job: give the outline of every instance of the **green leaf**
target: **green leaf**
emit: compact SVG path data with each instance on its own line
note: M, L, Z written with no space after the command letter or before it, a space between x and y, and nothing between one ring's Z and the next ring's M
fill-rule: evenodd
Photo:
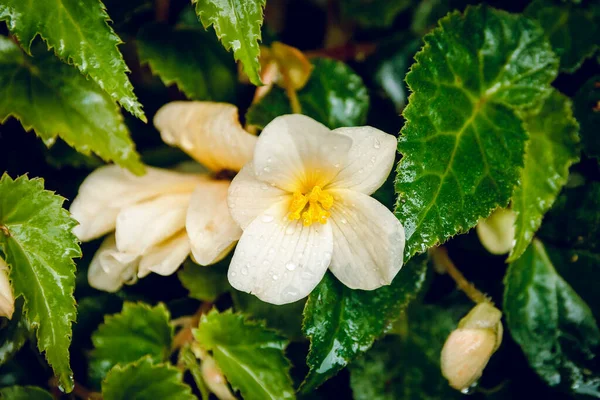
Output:
M13 314L12 319L0 328L0 366L4 364L12 358L23 346L30 337L30 327L23 310L23 299L17 299L15 302L15 310Z
M261 39L261 28L263 21L263 9L267 0L192 0L195 5L196 14L202 23L205 29L212 25L218 37L226 50L233 49L235 61L240 60L244 70L254 85L261 86L259 57L260 51L258 43Z
M541 224L543 215L549 210L567 180L569 173L569 167L580 159L577 145L579 141L577 121L573 118L570 99L554 90L539 109L524 116L524 126L530 138L526 148L524 167L521 173L520 184L515 190L512 200L512 207L516 214L515 231L515 245L509 257L509 263L520 257L528 246L537 230Z
M600 161L600 133L597 128L600 124L600 75L596 75L587 81L578 91L574 99L574 113L580 125L580 134L584 152L589 156L594 157Z
M412 5L412 0L397 0L393 1L385 0L342 0L340 3L341 13L344 19L355 21L361 26L369 28L386 28L391 26L397 16Z
M598 48L600 41L600 14L597 4L574 4L576 2L552 0L535 0L527 7L524 14L538 21L544 30L551 44L554 51L560 58L560 70L572 73L578 69L586 58L591 57Z
M33 386L14 386L10 387L0 388L0 398L4 400L54 400L51 394L41 388Z
M202 317L198 329L194 331L194 336L201 346L212 352L214 359L234 389L240 391L243 398L247 400L282 399L294 399L295 395L289 372L290 365L284 354L284 350L288 342L282 337L258 324L245 320L244 316L227 311L222 313L214 311Z
M140 61L148 64L153 72L161 78L165 85L176 84L190 100L200 100L231 101L235 98L235 92L237 80L237 71L234 64L222 47L207 33L197 29L175 29L167 25L155 24L149 24L139 32L137 39Z
M8 117L12 116L18 119L26 130L34 129L47 146L52 145L58 136L81 153L86 154L95 153L107 161L113 161L135 173L142 173L144 169L140 161L118 108L109 97L93 82L88 80L71 67L60 62L48 52L43 52L32 59L21 52L16 44L4 36L0 36L0 116L0 122L5 122Z
M582 395L600 396L600 372L597 355L600 348L600 331L588 306L566 282L558 275L541 242L535 240L521 257L509 266L505 279L504 310L511 335L524 352L530 365L535 371L548 385Z
M392 322L397 319L408 304L414 298L424 283L427 265L425 256L421 256L413 260L403 267L390 286L386 286L373 291L351 290L328 273L325 277L309 296L304 312L303 332L311 341L310 351L307 357L309 372L302 386L304 393L313 390L340 371L360 354L368 350L376 339L382 335L389 329Z
M32 327L37 328L37 342L40 352L45 352L46 358L53 369L64 391L69 392L73 389L73 379L69 361L69 346L71 341L72 323L76 318L75 300L73 294L75 283L75 265L72 259L82 255L77 239L71 231L77 223L62 206L64 198L45 190L42 179L29 179L23 176L14 180L5 173L0 180L0 247L10 268L10 275L15 297L23 296L25 301L24 308Z
M108 374L102 385L102 395L104 400L195 400L196 398L192 393L190 388L187 384L183 383L183 373L175 367L169 364L153 364L151 357L144 357L138 361L124 366L118 365L113 368Z
M133 88L126 74L129 70L117 48L118 44L123 43L108 24L109 17L101 1L86 2L66 0L47 0L34 2L19 0L4 0L0 6L0 20L5 20L11 33L15 35L27 53L31 55L31 43L38 34L45 42L49 49L54 49L54 53L65 62L76 66L84 75L89 76L113 99L138 118L147 121L142 108L133 92Z
M168 360L170 353L173 336L173 328L170 324L170 314L164 304L159 304L154 307L141 303L135 303L125 302L121 313L106 317L104 322L92 335L92 340L94 347L91 357L90 368L98 372L107 372L115 365L133 362L144 356L155 362L159 362Z
M210 266L201 266L187 259L183 267L178 272L178 277L182 284L189 292L190 297L203 301L213 302L222 294L231 289L227 277L228 263L220 263Z
M369 105L369 98L367 90L361 78L352 69L342 62L323 58L312 59L314 67L308 82L297 94L302 109L302 113L311 117L332 129L347 126L357 126L365 124ZM293 113L284 90L278 87L273 87L263 99L250 107L246 115L247 123L263 129L271 120L280 115Z
M182 347L179 353L179 364L183 366L187 370L190 372L199 391L200 391L202 400L209 400L210 396L210 392L206 384L202 375L202 371L198 360L192 351L189 345Z
M482 6L468 8L463 16L455 12L440 20L440 26L425 37L425 46L415 57L416 62L405 79L413 93L403 114L407 121L401 132L398 148L403 157L398 165L396 187L398 195L396 213L406 229L406 258L414 255L476 225L479 218L488 216L493 209L507 204L520 177L527 137L517 111L540 103L550 92L549 83L554 79L558 62L540 28L524 17Z

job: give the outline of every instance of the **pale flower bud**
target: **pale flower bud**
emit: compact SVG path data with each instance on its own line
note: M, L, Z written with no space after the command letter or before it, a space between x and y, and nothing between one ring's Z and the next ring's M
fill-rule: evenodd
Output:
M11 285L9 280L8 273L8 266L6 262L0 257L0 315L11 319L14 311L14 297Z
M481 243L490 253L497 255L506 254L514 247L515 227L516 214L511 209L497 209L486 219L480 220L476 228L477 233Z
M216 397L221 400L234 400L236 399L231 392L229 388L225 377L213 358L207 355L205 355L202 360L201 366L201 370L203 378L210 391L215 394Z
M502 313L490 303L480 303L471 310L459 323L458 327L448 336L441 353L441 367L443 376L449 381L450 386L461 391L467 390L481 375L490 358L499 346L502 340L503 330L501 320Z

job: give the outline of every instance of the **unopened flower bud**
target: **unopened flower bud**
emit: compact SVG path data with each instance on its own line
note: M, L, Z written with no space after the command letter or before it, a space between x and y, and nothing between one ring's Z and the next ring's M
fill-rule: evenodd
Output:
M441 353L441 367L443 376L449 381L450 386L458 390L466 390L480 377L490 358L500 345L502 338L503 330L501 320L502 313L490 303L480 303L471 310L459 323L458 327L448 336Z
M516 214L511 209L497 209L486 219L480 220L476 228L478 236L483 246L491 253L497 255L506 254L514 247L515 227Z
M213 358L207 355L204 355L201 365L201 369L203 378L210 391L215 394L216 397L221 400L234 400L236 399L231 392L229 388L225 377Z
M14 297L8 274L8 266L4 260L0 257L0 315L11 319L14 311Z

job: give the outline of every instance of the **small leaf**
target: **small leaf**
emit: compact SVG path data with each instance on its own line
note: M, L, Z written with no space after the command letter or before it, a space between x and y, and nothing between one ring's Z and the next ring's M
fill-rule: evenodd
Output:
M476 225L479 218L488 216L493 209L507 204L519 179L527 137L516 111L538 104L551 92L549 84L556 75L557 60L538 25L525 18L483 6L468 7L464 15L453 12L439 22L440 26L425 37L425 46L415 57L416 62L405 79L413 92L403 113L407 121L401 132L398 148L403 157L397 168L396 190L398 194L396 213L406 229L406 258L414 255Z
M219 44L207 33L197 29L175 29L167 25L149 24L140 31L137 37L140 61L148 64L153 72L167 85L176 84L190 100L199 100L230 101L234 99L237 80L237 71L231 59Z
M282 399L294 399L295 395L289 372L290 365L283 352L288 342L282 337L258 324L247 321L241 314L234 314L229 311L221 313L214 311L207 315L203 315L198 328L194 333L196 339L202 347L212 352L214 359L234 389L240 391L243 398L247 400Z
M540 108L524 117L524 126L530 138L526 148L524 167L521 173L520 184L515 190L512 200L512 207L516 214L515 231L515 245L509 257L509 263L519 258L528 246L537 230L541 224L543 215L548 211L567 180L569 173L569 167L579 159L577 144L579 143L577 121L573 118L570 99L554 90Z
M396 0L392 1L386 0L342 0L340 3L341 13L344 19L358 22L359 25L369 28L383 28L390 27L393 23L396 17L403 11L409 8L412 4L411 0Z
M38 34L61 60L78 68L82 74L89 76L115 101L119 102L124 108L137 117L146 121L142 108L133 92L133 88L126 74L129 70L116 46L123 43L108 24L109 17L102 2L98 0L89 2L60 0L49 0L37 1L33 4L22 0L5 0L0 7L0 20L5 20L11 33L15 35L27 53L31 55L31 44Z
M10 321L0 329L0 366L4 364L12 358L22 347L30 337L30 327L23 310L23 299L17 299L15 302L15 310Z
M111 369L102 385L102 395L104 400L185 400L195 400L196 398L192 393L191 389L187 384L183 383L183 373L175 367L169 364L153 364L151 357L144 357L138 361L123 366L118 365Z
M10 275L15 297L23 296L26 315L32 327L37 328L37 342L40 352L45 352L46 358L53 369L64 391L69 392L73 389L73 377L69 362L69 348L72 332L72 323L76 318L75 300L73 294L75 283L75 265L72 259L82 255L77 239L70 231L77 223L62 206L64 199L44 189L42 179L29 179L24 176L14 180L5 173L0 180L0 247L10 268Z
M182 268L178 272L178 277L183 285L189 292L190 297L203 301L213 302L222 294L231 289L227 277L228 263L220 263L210 266L200 266L187 259Z
M304 393L313 390L337 373L360 354L368 350L376 339L385 333L421 288L424 282L426 273L426 258L422 256L415 259L403 267L390 286L386 286L373 291L350 290L331 275L327 275L309 296L304 312L303 332L312 341L307 359L309 371L302 386Z
M574 113L580 125L580 134L584 152L589 156L600 160L600 132L598 128L600 125L600 75L596 75L587 81L578 91L574 98Z
M0 36L0 105L0 121L4 122L8 117L12 116L19 120L26 130L33 129L48 147L53 144L58 136L81 153L86 154L95 153L106 161L113 161L139 175L144 170L118 108L109 97L93 82L88 80L72 68L55 59L49 52L43 52L32 59L21 52L16 44L4 36Z
M0 388L0 399L7 400L54 400L51 394L41 388L33 386L12 386L8 387Z
M195 5L196 13L205 29L212 25L218 37L226 50L233 49L234 58L242 63L244 70L254 85L261 86L259 57L260 51L258 43L261 39L261 28L263 21L263 9L267 0L192 0Z
M505 278L504 311L511 334L525 354L531 367L550 386L557 386L572 393L600 397L600 373L597 354L600 349L600 331L588 306L566 282L558 275L541 242L534 240L523 256L509 266Z

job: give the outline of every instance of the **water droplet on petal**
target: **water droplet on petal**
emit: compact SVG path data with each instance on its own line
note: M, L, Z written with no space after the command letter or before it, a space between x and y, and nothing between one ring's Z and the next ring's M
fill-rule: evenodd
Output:
M241 271L242 275L248 275L250 265L246 265L242 267Z
M371 164L375 164L376 162L376 157L374 156L372 157L371 158Z
M234 277L237 275L236 272L231 272L231 276Z
M268 250L268 254L271 255L273 255L275 253L275 249L271 248Z
M340 222L343 224L347 224L348 221L344 218L341 218Z
M268 190L268 185L264 183L262 184L260 185L262 186L260 186L262 190Z
M363 169L359 169L358 173L361 174L365 171Z
M290 235L294 233L295 231L295 226L293 225L291 225L287 227L285 233L288 235Z
M274 217L273 216L268 214L264 214L261 218L262 221L266 223L272 222L274 219Z
M267 163L271 163L272 162L272 158L270 157L268 158L267 159Z
M296 264L292 262L288 262L285 266L286 269L290 271L296 270L297 266Z
M264 172L270 172L271 168L270 170L270 167L267 166L263 168Z
M375 138L373 144L374 148L379 149L381 145L381 143L379 139Z
M272 278L274 281L278 280L279 277L275 274L273 276L272 274Z

